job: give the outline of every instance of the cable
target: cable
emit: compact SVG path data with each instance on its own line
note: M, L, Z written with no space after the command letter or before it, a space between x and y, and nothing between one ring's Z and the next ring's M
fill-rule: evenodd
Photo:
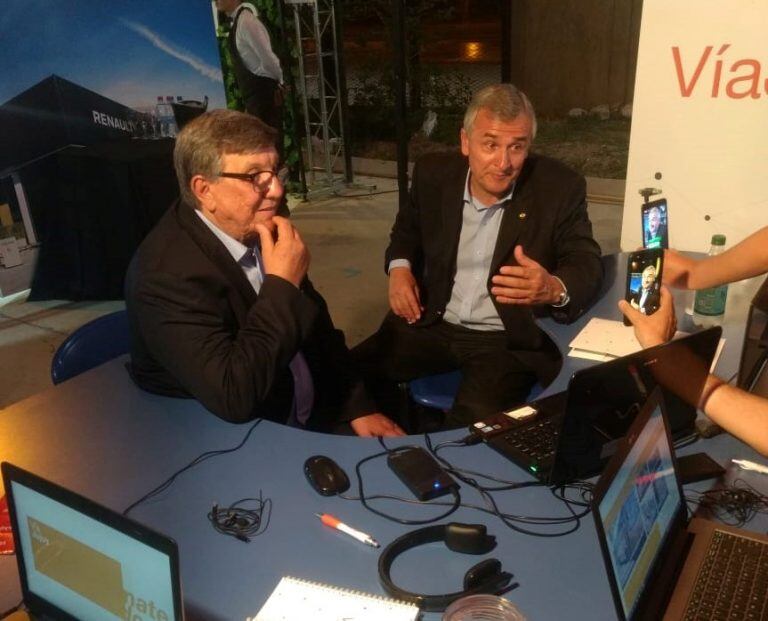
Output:
M450 462L438 455L440 448L469 446L478 443L474 441L477 437L471 434L460 440L443 442L433 447L429 434L425 434L425 443L427 448L436 460L451 474L468 485L475 488L479 491L501 491L526 487L544 485L539 481L512 482L479 472L463 469L455 468ZM485 486L481 486L476 480L469 477L468 475L476 476L501 483L503 485L493 487Z
M369 461L383 456L420 447L412 445L390 449L382 438L377 438L384 451L363 458L356 464L355 469L358 480L358 496L339 495L343 500L359 501L369 511L394 522L411 525L426 524L441 520L456 511L459 507L476 510L497 517L509 528L518 532L534 536L551 537L564 536L578 529L580 525L580 520L590 512L591 483L580 482L554 487L550 490L554 497L564 503L570 515L562 517L521 516L508 513L500 510L491 492L543 485L541 481L509 481L487 474L457 468L436 452L443 448L469 446L477 443L474 435L469 435L461 439L443 442L433 447L430 436L425 433L425 443L433 456L451 474L461 481L477 490L485 504L463 503L457 490L452 501L433 500L428 502L389 494L366 495L363 487L362 466ZM389 500L414 505L423 505L449 508L446 512L434 518L423 520L410 520L399 518L374 508L368 502L373 500ZM568 528L554 532L542 532L526 528L527 525L549 527L570 524ZM496 486L482 486L474 477L478 477L503 484ZM568 497L569 490L577 490L581 493L580 500Z
M705 508L711 510L714 516L724 523L737 526L742 526L752 520L757 513L768 513L768 497L762 494L742 479L736 479L732 485L713 489L702 492L691 491L686 494L685 499L687 504ZM693 513L690 506L688 506L689 512Z
M251 539L264 533L268 527L271 516L272 504L271 499L264 499L260 489L258 498L244 498L232 503L228 508L222 508L215 502L207 516L214 529L221 533L235 538L246 543L250 543ZM240 506L248 502L257 503L255 508Z
M131 504L123 511L123 515L127 516L136 506L152 498L166 490L175 482L176 478L186 471L208 459L239 450L247 441L253 431L262 421L262 419L256 419L238 445L232 448L207 451L194 458L191 462L174 473L159 485Z
M400 452L414 448L422 448L412 445L399 447L394 449L388 448L381 437L377 437L384 450L384 451L373 454L358 461L355 467L355 470L358 482L358 497L355 499L360 501L364 508L373 513L388 520L398 523L408 525L420 525L429 524L444 519L456 511L461 505L461 499L458 490L452 490L454 500L449 509L440 515L433 518L418 520L398 518L378 510L370 506L364 492L363 481L361 470L362 465L372 460L386 455ZM416 501L414 503L429 506L438 506L443 503ZM349 497L340 496L345 499L352 499Z
M569 507L570 516L564 517L549 517L521 516L499 511L497 508L462 502L460 506L466 509L476 510L486 514L502 518L504 524L513 530L534 536L554 537L566 535L578 528L578 522L574 528L556 533L545 533L530 531L505 522L505 520L519 522L523 524L546 526L555 526L577 521L588 514L591 510L587 509L577 514ZM443 501L433 501L426 503L413 498L409 498L386 494L367 495L366 500L391 500L407 504L439 506L452 506L454 503ZM360 496L339 495L343 500L360 501ZM562 498L556 495L561 500L567 504L581 504L572 500Z
M468 485L474 487L482 496L490 508L488 512L495 515L509 528L529 535L549 537L562 536L573 532L579 528L581 519L591 511L589 502L585 497L588 493L591 497L592 484L580 482L554 487L550 490L554 497L563 502L572 516L564 518L527 518L519 516L512 517L500 511L490 492L533 486L544 485L539 481L510 482L485 474L457 468L445 459L439 456L438 451L442 448L450 446L467 446L470 442L474 445L474 436L470 435L458 441L444 442L433 447L430 436L425 433L425 443L432 454L448 471ZM575 522L572 528L556 533L546 533L536 532L516 526L512 521L536 524L563 524ZM470 474L503 483L501 486L482 486L474 479L469 477ZM566 497L565 489L578 488L582 493L582 501L575 501ZM582 511L576 512L572 505L583 507Z

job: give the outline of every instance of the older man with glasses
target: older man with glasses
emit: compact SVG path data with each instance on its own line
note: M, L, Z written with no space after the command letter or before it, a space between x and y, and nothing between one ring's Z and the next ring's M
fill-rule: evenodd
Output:
M217 110L196 118L178 136L173 158L182 195L142 243L132 261L126 279L126 300L131 330L131 376L140 387L151 392L176 397L195 398L217 416L235 423L264 418L306 428L327 431L351 430L360 435L403 435L400 427L377 411L352 368L342 333L334 328L325 303L306 277L310 257L300 235L287 218L277 215L282 206L284 173L274 146L276 132L257 118L229 110Z

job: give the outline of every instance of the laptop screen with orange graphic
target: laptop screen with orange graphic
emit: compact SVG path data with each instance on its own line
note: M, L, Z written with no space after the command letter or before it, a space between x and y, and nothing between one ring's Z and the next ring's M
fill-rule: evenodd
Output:
M101 619L119 619L169 621L183 618L178 573L178 552L173 541L119 514L28 472L5 463L2 467L14 534L24 601L30 611L54 618Z

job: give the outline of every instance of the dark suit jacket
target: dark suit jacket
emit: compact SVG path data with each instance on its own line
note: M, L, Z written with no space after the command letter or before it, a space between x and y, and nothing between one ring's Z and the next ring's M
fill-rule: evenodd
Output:
M646 298L644 305L639 307L642 294L642 287L630 295L630 303L634 302L638 306L640 311L644 314L651 314L660 307L660 292L657 286L654 285L653 291L652 289Z
M551 313L556 321L572 322L587 310L598 294L603 279L599 245L594 241L586 205L586 184L583 177L555 160L533 154L528 157L518 178L512 200L505 207L487 284L490 290L491 279L502 265L517 265L512 252L516 244L522 244L525 253L563 281L570 296L570 303L559 310L548 306L535 309L537 313ZM430 324L440 319L450 298L456 267L456 258L462 222L463 197L469 161L459 153L427 155L418 161L414 169L409 201L398 213L391 235L391 242L386 253L386 266L394 258L408 258L419 283L424 311L420 324ZM542 345L543 333L535 326L530 308L494 303L506 328L511 347L518 349L539 349Z
M237 263L189 205L177 202L143 241L132 260L126 277L126 302L131 331L131 375L139 386L151 392L178 397L193 397L219 417L236 423L262 417L282 422L289 416L293 395L293 379L288 363L300 349L310 366L315 386L315 408L309 426L324 427L333 405L342 405L333 414L336 420L347 420L376 411L352 370L342 333L334 328L323 299L306 279L300 290L278 276L266 275L258 296Z

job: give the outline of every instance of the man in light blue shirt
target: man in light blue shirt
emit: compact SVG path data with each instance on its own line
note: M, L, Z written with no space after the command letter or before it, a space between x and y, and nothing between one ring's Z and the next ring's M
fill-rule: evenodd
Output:
M432 154L419 160L414 169L409 201L398 212L385 258L391 311L377 333L352 351L385 412L391 406L391 384L423 376L459 369L463 378L445 424L456 428L524 401L537 380L545 385L554 378L562 361L555 345L533 322L534 314L551 314L557 321L574 321L594 301L602 280L600 250L593 238L586 207L584 178L555 160L529 153L536 133L536 115L526 95L510 84L499 84L479 91L468 106L460 136L462 153Z

